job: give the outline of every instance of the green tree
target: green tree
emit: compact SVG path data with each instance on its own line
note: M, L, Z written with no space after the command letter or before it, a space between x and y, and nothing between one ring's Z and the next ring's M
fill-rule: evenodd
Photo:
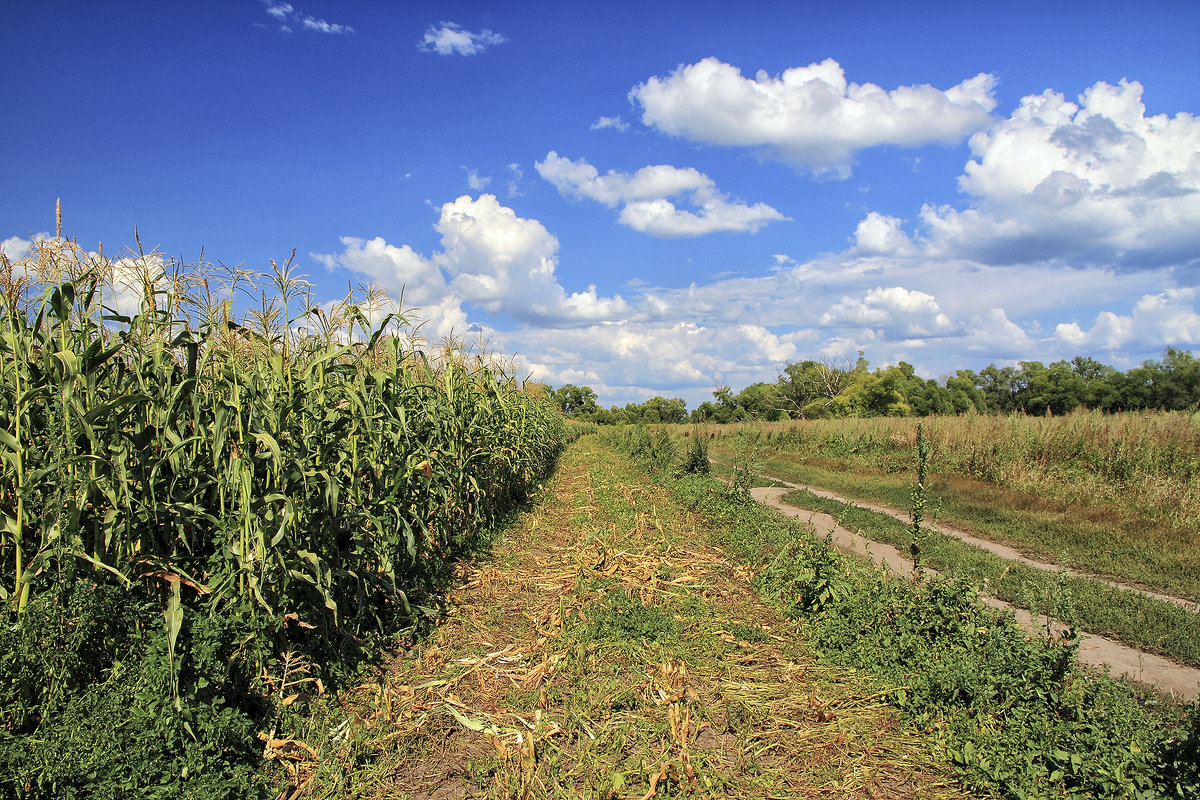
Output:
M837 359L829 357L816 361L789 362L775 384L779 406L791 416L802 418L839 415L839 410L844 404L836 404L836 400L854 378L867 373L868 365L860 350L857 362L852 366L848 358Z
M847 411L841 416L861 416L868 417L891 416L910 416L913 410L907 401L904 390L912 374L910 365L904 364L905 369L899 366L878 369L873 373L856 375L850 384L839 397L839 406Z
M700 404L696 409L691 412L690 421L694 423L717 422L716 417L719 410L718 406L708 400Z
M950 390L945 386L932 379L923 380L919 378L908 381L908 387L906 391L908 404L912 409L913 414L920 416L939 415L949 415L958 413L953 401Z
M600 410L596 402L597 394L588 386L581 387L571 384L567 384L553 392L551 396L565 416L579 418L589 418Z
M974 412L986 413L988 409L986 396L981 388L982 382L981 377L971 370L958 370L953 377L946 379L945 385L950 395L950 401L955 413L961 414Z
M1010 366L999 368L993 364L983 369L979 374L980 382L979 386L986 400L988 411L995 413L1006 414L1017 410L1017 392L1021 385L1017 368Z
M1183 351L1173 348L1167 348L1161 362L1147 361L1143 366L1147 369L1151 392L1150 401L1151 407L1167 410L1185 410L1194 408L1200 405L1200 361L1189 351Z
M775 384L760 382L746 387L736 397L736 402L746 418L775 421L783 417L784 413L779 404Z
M734 396L729 386L723 386L713 391L713 395L717 402L715 408L712 421L719 423L725 423L742 420L745 416L744 412L739 403L738 398Z
M685 401L679 398L668 399L661 396L655 396L644 402L641 406L643 421L648 423L660 421L664 423L678 423L686 421L687 417L686 405Z
M1068 413L1081 405L1085 387L1083 380L1066 361L1058 361L1047 366L1035 361L1025 361L1020 363L1016 401L1018 406L1028 414L1037 415L1053 414L1060 415Z
M1121 401L1119 391L1121 383L1119 379L1124 377L1117 370L1089 357L1077 356L1070 362L1071 368L1082 383L1081 396L1082 405L1090 409L1109 411L1118 408Z

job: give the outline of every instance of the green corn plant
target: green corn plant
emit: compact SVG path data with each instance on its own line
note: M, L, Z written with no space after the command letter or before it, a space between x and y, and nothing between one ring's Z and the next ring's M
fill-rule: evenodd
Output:
M11 628L35 602L57 603L77 580L125 593L158 616L167 705L188 725L196 684L193 649L206 620L231 620L223 645L237 674L261 676L288 651L328 659L415 620L421 598L436 590L445 562L487 542L486 532L552 468L565 436L560 416L487 353L467 353L458 342L433 352L422 344L418 328L372 286L327 309L314 302L290 259L262 277L240 267L179 264L138 250L117 262L60 240L25 265L0 262L0 454L3 537L0 541L0 603ZM20 687L25 702L51 715L51 693L34 679ZM252 297L251 308L237 318L233 301Z

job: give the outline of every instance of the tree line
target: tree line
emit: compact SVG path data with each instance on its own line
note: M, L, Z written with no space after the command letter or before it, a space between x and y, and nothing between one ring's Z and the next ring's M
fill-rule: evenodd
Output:
M726 385L713 391L713 401L705 401L689 413L683 399L655 396L644 402L602 408L592 388L568 384L551 391L551 397L567 417L603 424L638 424L696 422L728 423L737 421L855 417L948 415L967 413L1061 415L1078 408L1113 412L1150 409L1189 410L1200 408L1200 361L1191 352L1168 347L1160 360L1149 360L1124 372L1085 356L1053 362L1023 361L1013 366L990 365L980 371L960 370L940 381L921 378L907 362L872 370L860 350L856 360L827 358L789 362L773 382L758 382L735 393Z

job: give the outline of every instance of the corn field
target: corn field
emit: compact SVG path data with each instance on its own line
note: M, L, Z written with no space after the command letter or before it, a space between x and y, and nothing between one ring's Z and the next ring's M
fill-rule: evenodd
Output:
M15 264L0 254L0 448L2 452L0 590L6 628L19 632L31 616L49 620L81 582L114 588L152 607L166 639L169 704L180 711L188 626L207 619L243 620L244 632L231 634L230 659L246 658L244 674L266 676L284 646L312 652L335 650L407 624L448 559L478 547L499 520L551 469L564 441L561 416L491 356L450 343L430 349L409 317L373 286L353 291L340 303L317 305L290 260L259 276L239 267L183 264L137 250L113 260L62 238L61 233ZM48 666L0 680L0 734L31 733L70 695L72 677ZM64 636L84 622L62 618ZM274 649L245 644L266 636ZM106 675L103 664L86 674Z

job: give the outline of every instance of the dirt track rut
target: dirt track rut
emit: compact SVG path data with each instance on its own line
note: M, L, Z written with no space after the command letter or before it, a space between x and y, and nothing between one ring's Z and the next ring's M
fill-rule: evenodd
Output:
M1008 560L1021 563L1043 571L1058 572L1059 565L1035 560L1025 555L1015 548L993 541L977 537L957 528L934 523L925 525L928 529L944 534ZM1066 568L1067 575L1100 582L1121 590L1138 592L1149 597L1173 604L1194 612L1200 612L1200 603L1175 596L1164 594L1074 569ZM906 523L910 521L909 513L892 507L867 502L851 500L819 487L802 484L795 484L772 477L775 481L786 484L792 488L807 491L819 497L852 504L859 508L886 515Z
M1155 687L1161 691L1195 701L1200 695L1200 670L1176 663L1160 656L1143 652L1098 635L1082 632L1083 639L1078 654L1080 662L1091 666L1107 667L1113 676L1122 676ZM786 515L812 525L819 536L829 535L839 549L865 556L901 575L911 574L914 564L893 546L871 541L840 526L831 515L802 509L782 503L781 497L794 488L805 489L823 497L851 502L832 493L812 487L789 484L790 488L766 487L752 489L753 498L777 509ZM1053 570L1057 567L1036 562L1007 547L938 526L938 530L1010 559ZM1044 630L1045 619L1036 619L1028 612L991 597L982 598L992 607L1010 609L1020 624L1032 630ZM895 509L863 503L855 503L860 507L894 516L907 522L907 517ZM1167 596L1147 594L1195 609L1196 604ZM1113 583L1120 588L1143 591Z

